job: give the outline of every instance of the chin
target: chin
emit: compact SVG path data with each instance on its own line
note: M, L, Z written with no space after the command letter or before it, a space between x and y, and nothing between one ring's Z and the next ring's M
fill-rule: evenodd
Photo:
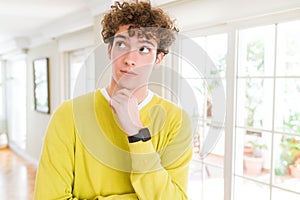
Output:
M119 87L128 89L129 90L133 91L140 88L145 86L147 83L147 81L145 80L138 80L126 79L128 80L123 79L119 81L118 84Z

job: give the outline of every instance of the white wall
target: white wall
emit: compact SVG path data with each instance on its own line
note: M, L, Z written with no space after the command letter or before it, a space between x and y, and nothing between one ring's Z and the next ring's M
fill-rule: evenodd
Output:
M60 105L61 101L60 91L61 89L61 84L60 79L62 67L60 64L60 60L58 50L58 46L55 41L29 50L28 55L27 64L28 68L27 75L27 86L28 84L27 93L27 137L26 152L34 161L38 161L44 137L45 131L51 116L55 109ZM44 57L49 57L49 63L50 101L50 114L45 114L34 111L34 99L33 72L33 67L32 63L34 59L41 58Z
M33 162L37 164L41 151L46 130L47 127L52 114L63 101L65 99L64 92L67 83L65 80L65 74L66 70L65 63L62 56L64 52L66 52L88 46L93 45L93 32L90 28L70 35L64 36L55 41L30 49L27 58L27 88L27 133L26 156L28 158ZM34 102L33 69L32 63L34 59L40 58L48 56L49 60L50 103L50 114L43 114L34 110Z

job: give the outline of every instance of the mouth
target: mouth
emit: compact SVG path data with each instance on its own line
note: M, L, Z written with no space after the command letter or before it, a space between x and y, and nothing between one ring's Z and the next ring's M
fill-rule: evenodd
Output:
M139 74L136 73L132 70L120 70L121 73L125 75L134 75L134 76Z

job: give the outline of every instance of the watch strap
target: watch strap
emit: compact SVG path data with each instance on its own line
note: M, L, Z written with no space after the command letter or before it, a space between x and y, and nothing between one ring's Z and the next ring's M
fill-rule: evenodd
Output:
M145 142L151 139L151 135L148 128L143 128L139 130L138 134L131 136L128 137L128 139L129 143L133 143L136 142L141 141Z

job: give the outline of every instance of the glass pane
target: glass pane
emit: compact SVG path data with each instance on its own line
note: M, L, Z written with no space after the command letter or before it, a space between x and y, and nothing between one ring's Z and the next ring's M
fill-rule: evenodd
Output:
M212 60L214 64L214 68L212 68L206 73L208 73L207 76L225 77L226 66L227 46L227 34L218 34L220 35L216 35L208 36L206 40L207 40L206 46L205 50L206 50L209 56Z
M284 78L286 79L277 79L276 82L276 97L275 102L276 100L275 113L275 129L278 131L289 133L300 133L300 105L299 101L300 97L300 78L296 79L288 78Z
M224 180L223 176L224 172L223 169L216 167L208 165L204 165L204 169L207 176L203 183L203 199L206 200L212 200L210 199L217 200L223 200L224 198Z
M274 68L274 62L275 40L275 25L271 25L243 30L239 31L239 40L238 61L238 76L273 76Z
M181 68L181 75L185 78L200 78L204 76L205 76L206 64L207 60L209 59L208 56L203 47L198 44L199 41L203 41L196 38L190 38L182 40L181 49L181 54L179 57L179 61L181 65L180 70Z
M205 80L201 79L185 79L189 85L192 89L194 93L197 103L197 105L190 105L191 106L190 113L192 117L198 117L198 118L203 120L206 107L205 109L205 106L206 98L205 94L206 90L205 85ZM185 95L186 90L182 87L184 87L181 83L181 87L180 89L181 93L179 94L183 97L185 97L189 94ZM182 101L186 101L188 102L182 102L183 105L189 105L189 99L190 98L182 98L181 97Z
M191 39L196 42L202 49L205 49L206 47L206 37L196 37Z
M274 163L274 172L275 176L274 180L274 184L280 187L288 189L292 191L299 191L300 179L300 135L299 137L288 135L276 134L274 138L274 159L273 157Z
M235 178L234 189L234 200L266 200L270 199L270 189L269 185L266 185L262 184L247 180L242 178L237 177Z
M220 123L220 116L225 116L225 109L226 102L225 92L226 86L225 73L226 65L227 43L227 34L221 34L204 37L196 37L191 39L199 46L199 53L197 50L197 59L199 59L199 66L195 66L186 58L181 58L181 74L185 80L181 81L187 81L192 87L196 96L197 103L192 110L192 116L198 117L198 124L194 136L194 153L190 170L189 186L188 189L189 199L193 199L197 200L201 199L206 200L210 199L223 200L224 196L223 188L224 184L223 176L225 135L224 130L224 125ZM189 41L183 41L181 50L191 55L191 48L187 45ZM203 146L210 146L209 151L204 151L209 154L201 161L200 153L203 153ZM188 97L182 86L180 89L180 95L184 97ZM214 138L213 142L205 139L209 136L215 136L218 135L221 137ZM188 98L181 98L185 101L189 101ZM221 99L219 94L225 94ZM222 192L214 192L216 189ZM208 163L203 165L203 161ZM219 106L223 106L222 110Z
M272 137L270 133L266 132L256 131L256 132L243 129L237 129L236 151L235 166L235 171L237 175L244 176L254 179L258 181L268 183L270 182L271 156L271 145Z
M94 74L95 72L94 65L86 65L86 63L89 59L91 55L92 54L88 54L91 52L91 48L84 48L86 49L77 50L69 53L69 61L70 59L69 70L70 73L69 78L69 97L72 98L77 96L82 95L90 91L95 89L95 79ZM90 76L91 72L94 75Z
M216 200L223 200L224 198L224 180L223 176L224 172L223 169L209 165L205 164L198 160L198 161L195 160L191 162L190 172L190 176L188 185L188 189L187 193L190 200L209 200L211 199Z
M211 152L204 158L204 162L209 163L213 165L217 166L221 168L224 168L224 145L225 135L223 131L220 135L219 139L217 140L215 145ZM216 176L219 177L219 176L220 175Z
M262 128L268 130L272 130L272 125L273 103L272 105L273 99L273 79L248 78L250 79L239 79L237 85L238 83L237 100L237 122L238 126L254 128L258 128L258 129Z
M223 168L224 166L224 152L225 146L224 148L225 142L225 133L223 128L219 128L211 126L210 126L206 124L203 129L205 134L201 133L200 134L200 153L208 153L204 155L203 160L203 161L210 164ZM209 134L210 136L207 135ZM213 137L216 136L215 138Z
M300 63L300 21L293 21L295 22L283 23L278 25L278 33L277 44L278 48L277 49L278 53L277 56L277 60L276 75L281 76L289 76L287 75L294 76L299 76L300 74L300 69L299 71Z
M197 37L191 39L198 45L200 49L204 51L199 51L199 59L201 59L201 64L198 66L194 66L187 60L183 58L182 61L182 73L183 77L190 78L196 78L200 75L200 76L220 78L225 76L226 65L227 47L227 34L219 34L217 35L213 35L205 37ZM183 41L183 49L187 49L190 50L187 45ZM191 65L188 69L187 65ZM204 68L200 67L204 66Z
M2 65L2 61L0 61L0 120L4 120L5 116L4 97L3 86L4 88L4 70L1 68L3 68ZM0 134L2 131L0 127L0 129Z
M283 199L290 200L299 200L300 198L300 194L298 194L290 192L275 188L273 188L272 191L272 200L285 200ZM298 181L298 187L300 183Z
M201 176L202 176L202 171L200 167L201 166L193 165L191 163L190 170L190 175L188 184L187 193L189 200L203 200L203 184Z
M7 70L7 77L11 77L11 80L7 82L7 87L6 94L8 99L11 99L7 103L7 109L8 117L7 115L9 137L10 141L14 143L20 147L20 148L25 149L26 147L26 106L27 108L26 101L26 94L27 90L26 89L26 60L20 60L18 61L13 61L6 63L8 64L6 68Z
M210 124L213 119L215 121L214 125L220 121L216 121L221 118L220 116L225 113L221 113L225 109L219 109L219 107L225 105L226 96L220 96L221 92L225 95L226 91L223 91L226 89L225 80L218 79L184 79L189 85L192 89L194 93L196 99L197 105L193 104L190 105L191 115L193 117L199 117L200 120L205 120ZM187 91L185 91L185 84L181 84L180 92L181 91L180 96L184 97L188 96ZM191 101L189 98L181 98L181 100L186 102L181 103L185 105L189 105L188 102ZM218 124L221 126L224 124Z
M190 107L185 109L190 115L193 122L197 122L196 126L193 126L194 130L194 138L195 152L200 152L200 146L203 147L203 143L206 138L208 133L214 137L215 136L221 136L224 131L222 128L223 124L219 123L218 118L222 110L213 105L221 104L218 101L218 97L214 97L217 99L216 101L212 101L211 91L215 89L207 88L207 84L205 80L201 79L185 79L192 88L195 95L197 104L193 103L189 103L191 100L191 98L182 98L181 103L185 105L190 105ZM218 147L218 152L222 151L221 155L224 155L224 138L221 137L223 142ZM208 144L210 148L209 151L213 150L212 149L220 139L220 137L214 139L215 144ZM187 95L185 90L181 87L181 96L186 97ZM217 85L217 83L223 84L225 80L215 80L214 84ZM224 100L223 100L221 105L225 104ZM218 85L213 87L219 87ZM225 116L225 113L222 114ZM209 142L211 143L211 139Z
M218 166L224 168L224 161L225 139L225 134L224 129L217 129L217 131L220 131L219 136L219 137L216 141L211 152L204 160L206 162L213 163L213 164Z
M199 121L196 129L194 132L193 138L193 142L194 158L199 159L200 155L200 150L202 146L203 140L203 136L204 130L203 125L203 121Z
M212 126L220 126L218 127L224 126L225 115L226 109L226 80L224 79L206 79L207 95L207 117L208 123L212 124Z
M202 72L195 66L194 66L186 60L182 59L181 60L181 76L184 78L202 78L204 76Z

